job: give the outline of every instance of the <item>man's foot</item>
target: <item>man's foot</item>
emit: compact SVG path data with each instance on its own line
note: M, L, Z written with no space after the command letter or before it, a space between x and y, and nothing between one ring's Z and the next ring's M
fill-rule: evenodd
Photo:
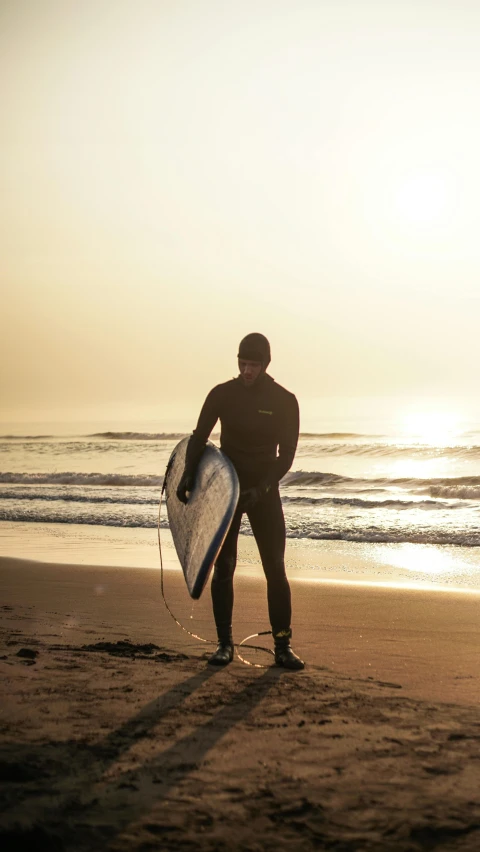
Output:
M233 660L234 652L233 643L219 642L216 650L212 656L208 660L208 664L218 666L224 666L228 664Z
M305 664L293 651L289 645L275 645L275 662L277 666L292 670L299 670L304 669Z

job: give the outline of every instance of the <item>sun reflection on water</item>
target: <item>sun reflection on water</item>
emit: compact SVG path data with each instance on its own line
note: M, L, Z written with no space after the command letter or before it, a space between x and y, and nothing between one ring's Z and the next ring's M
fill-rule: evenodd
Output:
M433 479L448 476L451 471L452 463L451 459L443 457L426 459L406 458L390 460L383 467L393 479Z
M461 420L457 412L453 411L438 410L426 411L417 410L402 414L400 425L400 433L408 443L419 443L442 447L456 443L461 430Z
M471 564L447 551L434 546L425 545L421 546L411 543L397 544L393 547L387 547L382 555L385 561L394 567L408 570L413 573L419 573L436 577L447 576L454 574L469 574L473 571Z

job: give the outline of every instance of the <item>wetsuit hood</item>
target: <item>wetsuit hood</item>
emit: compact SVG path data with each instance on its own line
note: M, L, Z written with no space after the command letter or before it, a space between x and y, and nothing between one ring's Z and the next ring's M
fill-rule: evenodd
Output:
M267 368L271 359L270 345L268 339L263 335L259 333L251 333L242 339L239 346L238 358L251 361L261 362L264 372Z

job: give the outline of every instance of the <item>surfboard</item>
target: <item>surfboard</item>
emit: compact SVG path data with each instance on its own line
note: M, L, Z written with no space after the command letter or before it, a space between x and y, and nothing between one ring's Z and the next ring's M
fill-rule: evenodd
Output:
M176 497L176 491L184 470L186 450L189 438L183 438L171 454L166 473L165 490L167 512L171 534L190 595L194 600L200 597L216 558L227 534L237 506L240 492L238 477L231 461L211 442L207 443L198 468L194 488L186 505Z

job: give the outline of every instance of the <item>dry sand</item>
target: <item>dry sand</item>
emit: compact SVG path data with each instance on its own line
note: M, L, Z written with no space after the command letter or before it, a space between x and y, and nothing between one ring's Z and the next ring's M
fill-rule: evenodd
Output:
M479 595L412 591L293 581L295 648L308 662L304 672L288 673L271 666L268 654L249 657L268 666L259 670L236 661L222 671L205 666L206 647L180 630L162 606L158 570L44 564L0 558L2 692L0 782L3 804L0 826L0 849L6 850L252 850L336 850L340 852L480 849ZM266 627L265 581L239 574L236 585L235 640ZM213 638L209 593L192 609L180 575L166 570L165 585L171 609L200 635Z

